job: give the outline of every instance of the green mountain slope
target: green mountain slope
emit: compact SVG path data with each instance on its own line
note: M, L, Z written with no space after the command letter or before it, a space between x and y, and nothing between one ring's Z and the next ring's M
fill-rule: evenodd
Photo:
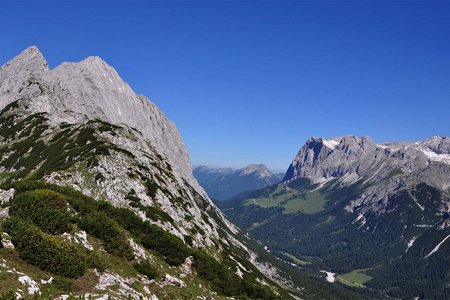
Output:
M298 265L303 269L318 274L320 270L329 270L337 274L335 284L351 286L364 295L374 291L377 298L385 295L402 298L420 297L426 299L446 299L448 291L447 285L450 267L450 245L443 240L450 234L450 230L445 225L448 221L448 214L436 214L443 202L449 201L448 195L437 189L425 184L418 184L414 189L403 191L393 195L389 200L386 211L358 216L355 220L355 215L344 208L368 187L361 182L342 187L335 179L323 184L312 184L305 177L285 184L281 184L252 193L244 197L221 205L224 212L235 222L248 230L250 234L265 245L277 256ZM427 208L423 211L415 202ZM432 251L440 244L438 250Z
M268 299L282 297L283 292L276 288L262 285L256 280L263 280L264 276L230 249L217 254L221 258L218 260L208 252L193 248L177 237L148 222L143 221L130 210L125 208L116 208L104 201L97 201L70 188L40 182L26 181L19 181L4 187L16 189L15 196L2 206L9 206L10 217L2 222L2 227L15 249L1 249L2 269L13 272L1 272L2 280L11 284L1 284L0 292L15 291L23 287L16 277L29 276L28 291L34 286L35 292L41 291L43 295L72 294L84 294L89 293L119 297L137 296L142 297L150 297L154 295L163 299L176 298L191 299L201 295L219 299L223 296L233 296ZM242 262L246 271L241 279L234 271ZM40 283L50 278L54 278L48 283Z

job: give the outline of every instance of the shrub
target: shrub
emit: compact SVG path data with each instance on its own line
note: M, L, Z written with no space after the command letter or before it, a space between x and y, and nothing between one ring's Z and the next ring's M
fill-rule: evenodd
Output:
M193 246L193 238L189 235L184 235L183 237L185 242L190 246Z
M190 255L190 250L184 243L181 239L169 233L157 226L151 224L147 224L149 230L147 234L143 237L141 242L144 247L155 250L164 256L167 263L171 265L178 265L184 262L185 258Z
M73 286L71 281L63 277L57 277L52 281L52 285L57 289L67 292L73 292L74 290Z
M250 277L246 273L242 279L235 272L235 266L226 264L226 263L217 261L211 256L200 250L193 250L194 262L194 266L198 275L208 281L213 289L219 293L228 296L239 296L239 298L264 299L278 299L268 287L263 286Z
M10 291L0 294L0 300L16 300L16 296L14 292L13 291Z
M67 277L71 277L75 278L81 276L85 273L87 267L88 255L87 251L79 245L68 242L58 237L54 237L44 233L36 226L23 220L12 217L5 224L6 231L11 235L12 241L21 258L33 265L37 266L43 270L49 271Z
M104 243L105 250L110 253L130 260L134 258L133 252L129 244L126 236L116 222L103 212L94 211L81 217L78 223L80 227L90 234L102 240Z
M171 218L169 214L168 214L160 208L159 207L151 206L140 206L141 209L145 211L146 217L156 222L156 221L161 220L161 221L173 223L173 218Z
M150 180L147 180L144 184L147 190L147 195L152 198L154 198L155 197L158 190L158 185L154 182Z
M65 200L63 195L47 189L40 189L42 190L29 191L18 195L11 200L10 213L13 216L29 220L44 231L51 234L60 234L71 231L71 223L72 219L67 210L67 201Z
M133 266L138 272L146 276L150 279L153 279L157 277L158 273L157 271L149 262L145 261L134 265Z
M118 208L114 207L108 203L104 202L100 202L99 205L101 210L112 218L119 224L127 230L133 234L137 236L141 236L146 230L147 226L143 220L132 211L130 209L122 208Z
M230 271L224 264L216 260L210 256L199 250L193 251L194 257L194 266L198 275L208 281L213 289L224 295L229 296L237 295L241 294L240 286L241 278L234 273L234 270Z

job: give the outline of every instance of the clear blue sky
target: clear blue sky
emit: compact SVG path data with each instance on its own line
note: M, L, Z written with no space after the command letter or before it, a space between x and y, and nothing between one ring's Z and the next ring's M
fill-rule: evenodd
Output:
M4 63L29 45L38 45L52 68L64 61L78 61L90 55L99 55L116 68L119 73L137 92L147 95L177 124L195 164L238 167L245 164L263 162L273 169L285 170L300 147L309 136L369 135L376 141L419 140L434 135L450 135L450 2L411 2L407 1L391 2L382 1L344 2L236 2L104 2L0 2L0 63Z

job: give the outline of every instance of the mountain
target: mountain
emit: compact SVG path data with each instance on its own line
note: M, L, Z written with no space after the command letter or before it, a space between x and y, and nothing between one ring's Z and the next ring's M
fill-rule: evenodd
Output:
M204 166L199 166L193 170L193 174L199 183L205 190L212 199L223 201L231 198L243 192L254 190L273 185L279 182L283 178L278 175L280 174L275 175L263 164L251 164L239 170L234 170L230 168L211 168Z
M282 276L280 271L257 254L258 246L227 219L211 201L192 175L189 157L176 127L157 107L144 96L136 95L111 67L98 57L90 57L78 63L64 63L51 70L37 47L30 47L0 68L0 225L1 229L0 258L0 298L30 297L39 293L45 298L66 299L70 294L96 298L173 299L246 297L253 298L291 298L274 280L288 287L294 284Z
M376 144L369 137L345 136L328 139L320 138L310 138L294 158L280 184L253 192L238 199L220 205L225 213L234 221L246 229L276 255L313 272L322 273L325 279L337 285L348 285L363 293L370 291L377 293L376 297L387 296L398 298L446 299L449 291L447 283L450 266L450 225L449 217L450 205L450 138L437 136L418 142L403 142Z
M40 297L64 299L77 296L99 299L230 299L291 299L295 297L315 299L352 299L354 292L338 287L329 287L308 272L298 273L294 267L274 257L244 231L233 225L212 202L192 174L190 159L175 125L145 96L135 94L113 68L97 57L90 57L78 63L64 63L51 70L37 47L30 47L0 68L0 275L0 299Z

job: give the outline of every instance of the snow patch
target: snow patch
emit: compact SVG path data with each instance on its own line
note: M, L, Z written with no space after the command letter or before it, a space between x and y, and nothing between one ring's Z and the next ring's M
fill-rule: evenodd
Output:
M410 196L420 209L423 211L425 210L425 207L423 205L419 204L417 199L410 193L409 194Z
M450 239L450 234L448 235L438 244L436 246L429 254L424 257L425 258L427 258L439 250L439 248L449 237Z
M405 253L407 253L409 249L410 248L412 247L414 243L417 238L415 235L408 243L407 246L407 250L406 248Z
M421 151L432 161L436 161L441 162L448 164L450 164L450 154L438 154L428 148L424 149L422 147Z
M364 214L360 213L353 223L356 223L361 220L361 223L359 227L358 228L358 229L365 225L366 224L366 220L364 216Z
M330 149L334 150L335 148L339 143L340 142L332 139L330 140L323 139L323 144Z
M335 281L335 273L323 270L320 270L320 272L325 273L327 275L326 280L327 282L334 283Z

